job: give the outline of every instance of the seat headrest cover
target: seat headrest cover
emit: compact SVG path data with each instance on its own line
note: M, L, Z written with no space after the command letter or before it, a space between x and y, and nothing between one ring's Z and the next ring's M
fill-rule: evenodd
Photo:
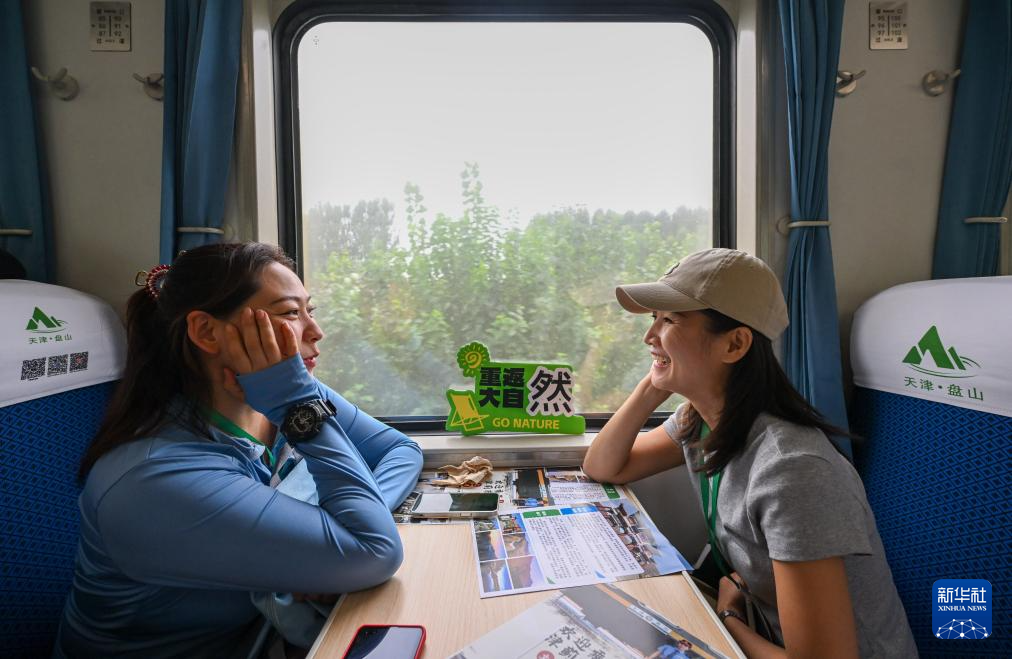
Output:
M869 299L855 313L851 341L851 360L856 386L908 396L1012 417L1012 276L916 282L893 287Z
M114 310L105 302L93 296L67 288L24 280L0 280L0 296L3 306L0 325L0 407L73 389L119 379L125 362L126 340L123 325Z

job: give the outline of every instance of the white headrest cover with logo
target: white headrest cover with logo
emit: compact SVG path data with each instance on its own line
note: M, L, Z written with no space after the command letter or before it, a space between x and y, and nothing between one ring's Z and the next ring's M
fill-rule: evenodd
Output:
M73 389L119 379L125 362L126 340L123 325L114 310L105 302L93 296L67 288L24 280L0 280L0 299L4 303L0 323L0 407Z
M851 339L851 358L855 385L1012 417L1012 276L939 280L899 285L876 295L861 306L855 314Z

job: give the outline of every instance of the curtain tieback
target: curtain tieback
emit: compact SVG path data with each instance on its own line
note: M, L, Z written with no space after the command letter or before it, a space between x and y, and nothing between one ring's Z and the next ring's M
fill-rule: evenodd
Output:
M33 236L33 231L29 229L0 229L0 236Z
M784 215L776 224L776 228L779 233L784 236L788 235L790 230L797 228L808 227L830 227L830 221L826 220L810 220L790 221L790 217Z
M991 217L985 216L980 216L978 217L968 217L963 220L965 224L987 223L1000 224L1008 223L1008 217L996 216Z
M208 227L177 227L176 230L179 233L188 233L207 234L224 235L224 231L223 229Z

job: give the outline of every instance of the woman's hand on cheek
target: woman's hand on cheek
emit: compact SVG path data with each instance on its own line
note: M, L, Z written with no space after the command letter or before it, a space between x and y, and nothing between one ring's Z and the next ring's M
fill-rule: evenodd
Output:
M671 396L673 392L663 390L656 387L652 381L652 370L643 377L636 389L649 400L655 409L665 402Z
M247 308L240 313L238 326L230 323L226 328L225 356L231 368L226 367L226 385L238 374L246 374L263 370L295 355L298 351L294 331L288 323L280 321L276 330L266 311Z

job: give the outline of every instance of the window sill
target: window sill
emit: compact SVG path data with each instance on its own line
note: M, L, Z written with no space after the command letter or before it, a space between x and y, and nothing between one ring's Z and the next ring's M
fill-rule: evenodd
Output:
M579 435L553 435L496 433L468 436L445 434L408 434L422 447L425 469L431 469L450 464L458 464L477 455L488 458L495 467L520 467L543 466L555 467L580 465L588 448L596 435L595 431Z

